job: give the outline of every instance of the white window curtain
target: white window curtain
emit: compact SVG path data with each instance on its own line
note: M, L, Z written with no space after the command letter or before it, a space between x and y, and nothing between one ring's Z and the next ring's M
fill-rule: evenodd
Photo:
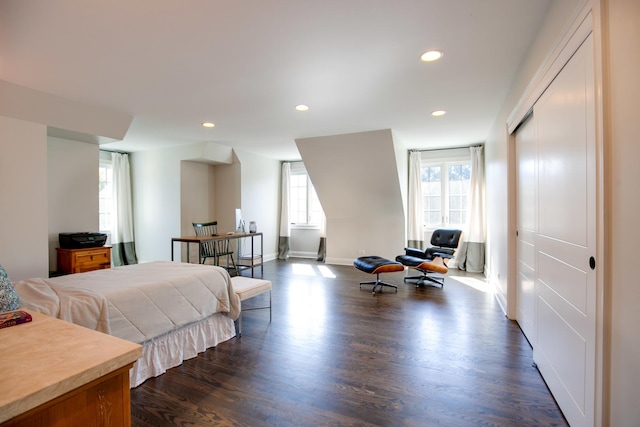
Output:
M282 165L281 192L281 208L279 241L278 252L278 259L285 260L289 257L290 244L289 243L291 232L289 213L289 193L291 169L291 164L285 161Z
M407 236L407 243L408 247L424 249L424 223L423 202L421 178L421 152L417 151L410 152L409 175L408 219Z
M482 146L475 146L470 147L471 153L471 170L468 206L467 224L463 233L461 246L456 255L456 261L458 268L469 272L480 273L484 273L485 255L485 219L484 184L485 180L484 171L484 159Z
M137 263L134 240L133 220L132 197L129 160L128 154L111 152L113 173L113 211L116 215L112 222L111 238L112 250L112 261L114 266L133 264Z
M317 258L317 261L325 262L326 258L326 217L323 210L320 222L320 239Z

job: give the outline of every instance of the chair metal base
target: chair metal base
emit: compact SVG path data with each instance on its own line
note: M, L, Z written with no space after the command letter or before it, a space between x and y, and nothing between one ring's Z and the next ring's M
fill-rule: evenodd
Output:
M379 275L380 274L376 274L376 280L374 281L362 282L360 284L360 288L362 288L362 285L374 285L372 289L372 294L376 294L376 288L380 287L380 292L384 286L389 287L396 289L395 290L397 294L397 286L380 280Z
M415 284L416 287L427 284L426 282L434 283L438 285L442 288L444 287L444 277L429 275L431 274L423 274L419 276L409 276L404 278L405 284L409 280L416 280Z

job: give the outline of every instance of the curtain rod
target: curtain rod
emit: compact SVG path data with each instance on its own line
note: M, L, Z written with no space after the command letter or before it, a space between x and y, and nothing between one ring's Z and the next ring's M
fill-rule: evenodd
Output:
M109 153L113 152L121 154L132 154L129 152L117 150L113 150L99 149L99 151L105 152L109 152Z
M478 146L484 146L484 143L477 143L479 144L474 144L466 146L462 146L443 148L427 149L417 150L419 149L409 150L411 152L424 152L437 151L452 150L461 149L465 149Z

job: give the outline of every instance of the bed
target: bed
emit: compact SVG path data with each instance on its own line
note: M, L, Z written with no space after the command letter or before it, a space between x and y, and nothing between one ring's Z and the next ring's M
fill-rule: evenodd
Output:
M136 387L147 379L158 375L209 348L234 337L236 333L234 321L238 318L240 311L240 301L233 289L229 274L223 268L206 265L161 261L113 268L46 279L37 278L13 282L23 309L35 311L141 344L143 348L143 356L134 365L130 374L130 387Z

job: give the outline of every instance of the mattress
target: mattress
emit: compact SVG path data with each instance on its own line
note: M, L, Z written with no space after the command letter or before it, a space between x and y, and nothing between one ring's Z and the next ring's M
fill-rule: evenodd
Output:
M229 274L223 268L207 265L158 261L45 279L37 278L15 282L14 286L19 295L22 308L33 310L118 337L141 344L202 320L216 313L223 313L232 320L236 320L240 312L240 301L233 289Z

